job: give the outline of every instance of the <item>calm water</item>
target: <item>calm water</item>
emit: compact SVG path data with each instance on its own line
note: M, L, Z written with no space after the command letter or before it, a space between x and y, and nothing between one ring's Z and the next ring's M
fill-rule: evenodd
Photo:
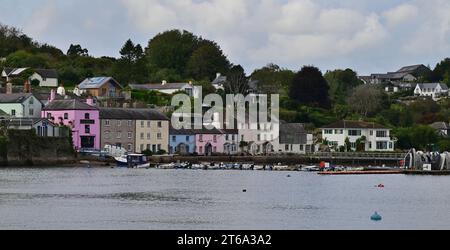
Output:
M375 176L319 176L313 173L285 172L154 170L63 168L42 169L0 169L0 229L450 229L450 177L405 176L401 175ZM381 222L372 222L369 218L377 210L385 219ZM387 186L383 189L374 188L381 183ZM247 194L241 191L247 189Z

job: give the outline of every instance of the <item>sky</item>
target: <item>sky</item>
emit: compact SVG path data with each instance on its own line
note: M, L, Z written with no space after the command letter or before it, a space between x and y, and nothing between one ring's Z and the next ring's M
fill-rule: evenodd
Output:
M130 38L145 47L150 39L157 34L169 29L184 29L204 38L216 41L221 47L232 63L242 65L249 73L270 63L274 63L284 68L298 70L304 65L315 65L323 71L338 69L352 68L361 75L394 71L406 65L423 64L433 67L441 60L450 56L450 0L0 0L0 23L17 27L36 40L54 45L65 52L71 43L79 44L88 49L92 56L119 56L118 52L126 40Z

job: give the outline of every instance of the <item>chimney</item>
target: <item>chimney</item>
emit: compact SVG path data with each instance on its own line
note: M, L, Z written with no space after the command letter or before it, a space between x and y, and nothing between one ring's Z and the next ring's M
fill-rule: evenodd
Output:
M86 104L91 105L89 106L94 106L94 101L92 97L93 96L89 96L86 100Z
M163 80L162 83L163 86L167 84L167 81L165 80Z
M29 81L30 80L26 80L24 83L24 93L31 93L31 85Z
M193 82L191 81L189 81L189 85L193 85Z
M56 93L54 89L51 89L49 101L49 103L53 102L56 98Z
M221 73L217 73L216 75L216 79L219 79L217 78L221 77Z
M13 92L13 86L11 82L7 82L6 85L6 94L12 94Z

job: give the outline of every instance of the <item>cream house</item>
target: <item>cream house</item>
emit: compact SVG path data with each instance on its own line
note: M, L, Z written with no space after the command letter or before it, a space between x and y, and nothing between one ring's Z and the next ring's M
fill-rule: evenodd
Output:
M350 143L351 150L356 150L358 146L358 142L364 144L363 147L365 151L384 151L391 152L395 150L395 143L391 136L391 131L390 129L378 124L358 121L344 121L344 120L329 125L322 128L322 139L327 142L329 147L337 151L341 147L345 147L347 138Z
M35 81L39 81L39 86L42 87L49 87L56 88L59 86L58 79L58 75L56 70L52 69L36 69L34 73L34 74L29 77L30 82Z
M138 153L141 153L146 150L149 150L155 153L161 150L169 152L169 118L163 114L159 112L154 110L150 110L146 109L145 112L142 112L142 116L136 120L136 147L135 151Z
M417 96L426 96L431 97L435 100L436 100L441 97L449 96L449 89L447 85L446 84L438 83L426 83L422 84L417 84L416 89L415 87L414 94Z

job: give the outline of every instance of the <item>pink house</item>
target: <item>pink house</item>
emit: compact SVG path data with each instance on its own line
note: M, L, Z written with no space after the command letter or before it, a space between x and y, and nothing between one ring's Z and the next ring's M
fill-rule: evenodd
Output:
M76 150L83 149L93 149L100 150L100 129L99 110L93 105L93 101L90 97L85 103L74 99L68 100L55 100L55 94L53 89L49 100L49 104L42 110L42 118L46 118L57 124L68 126L72 129L73 142Z
M224 152L225 136L220 130L215 129L211 130L204 129L202 130L196 130L194 131L196 136L196 152L200 155L206 155L208 156L214 154L223 154Z

